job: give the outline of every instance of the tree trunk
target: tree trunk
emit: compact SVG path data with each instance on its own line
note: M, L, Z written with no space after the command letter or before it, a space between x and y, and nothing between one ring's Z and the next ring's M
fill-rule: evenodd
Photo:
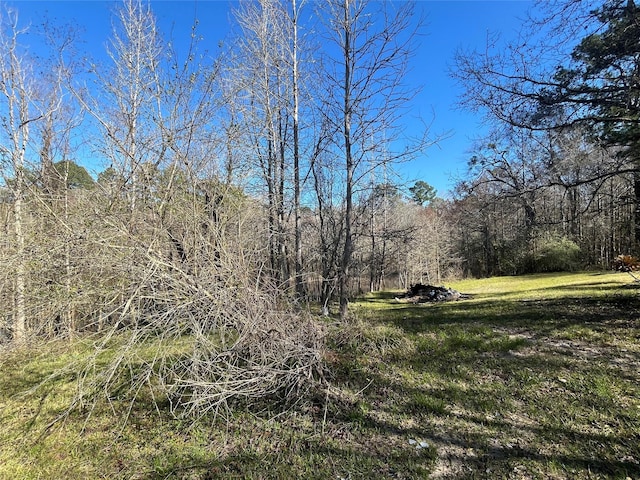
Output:
M14 231L16 243L16 248L17 262L15 274L15 294L14 298L15 306L15 315L13 323L13 340L17 343L25 342L26 334L26 278L24 238L23 227L24 223L23 212L23 190L24 178L22 152L18 153L20 158L17 162L14 195L15 193L14 210Z
M634 240L636 253L640 253L640 172L635 172L633 177L634 183L634 196L635 202L634 209ZM640 162L637 163L640 165Z
M351 113L352 105L350 93L351 89L351 58L353 54L352 50L350 25L351 25L349 0L344 0L344 41L343 45L344 75L343 135L346 170L345 215L344 221L345 229L345 235L339 280L340 318L345 319L348 312L348 291L349 269L353 247L353 242L351 230L353 213L353 181L354 167L352 154L351 131Z
M348 313L348 301L349 297L348 286L351 259L353 248L353 240L351 231L351 227L353 214L352 196L353 184L353 166L351 162L350 145L347 151L347 175L345 217L345 233L344 246L341 264L341 271L339 277L340 283L339 287L340 307L340 315L341 319L345 319Z
M369 268L370 270L370 292L374 292L376 289L376 285L375 283L377 267L376 258L376 245L375 222L375 208L372 201L372 210L370 222L371 255Z
M292 0L293 55L292 68L293 98L293 127L294 195L294 223L295 236L294 240L295 260L295 287L297 296L300 298L304 297L304 284L302 276L302 242L301 223L300 204L301 196L300 173L299 119L298 51L298 9L296 0Z

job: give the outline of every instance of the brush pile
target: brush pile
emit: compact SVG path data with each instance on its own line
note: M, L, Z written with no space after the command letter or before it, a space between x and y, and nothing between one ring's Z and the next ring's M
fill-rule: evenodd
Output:
M458 300L465 297L463 294L453 289L442 286L435 286L418 283L410 287L407 292L395 298L397 301L405 303L421 303L438 302Z
M634 272L640 271L640 260L634 256L628 255L619 255L613 262L612 266L614 270L628 273L634 280L636 282L640 282L640 278L635 275Z
M634 256L628 255L619 255L613 262L613 267L615 270L625 272L640 271L640 260Z

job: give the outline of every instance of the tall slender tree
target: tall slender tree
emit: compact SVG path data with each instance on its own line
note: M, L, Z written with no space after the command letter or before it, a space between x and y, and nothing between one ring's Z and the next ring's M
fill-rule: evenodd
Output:
M17 12L2 4L0 8L0 115L2 119L0 123L0 169L5 185L9 185L13 202L13 236L15 241L14 308L12 331L14 340L19 343L25 340L27 324L26 313L26 287L27 277L25 251L25 224L24 199L26 191L25 175L27 166L25 157L31 137L31 129L34 123L42 118L43 114L36 109L37 91L31 63L20 42L26 31L19 26Z
M293 205L294 223L295 282L297 296L301 298L304 294L303 269L301 211L301 159L300 136L300 50L299 30L300 14L304 1L291 0L291 11L290 20L292 32L291 47L291 72L293 100L293 165L294 177L293 181L294 193Z
M341 318L347 317L352 258L356 233L354 229L356 215L354 198L357 186L366 178L366 171L382 163L395 160L414 151L410 147L400 155L389 154L388 145L398 137L398 116L414 93L403 86L403 78L414 47L416 27L421 22L416 18L413 3L376 2L365 0L326 0L321 6L327 26L331 46L327 53L326 66L327 90L325 94L325 116L334 129L334 148L343 159L344 203L344 232L338 280Z
M286 213L286 187L290 182L289 173L291 169L289 153L291 149L291 125L294 117L291 105L293 78L290 73L289 40L294 32L283 3L277 0L262 0L258 2L245 1L240 3L234 15L241 29L241 35L235 43L234 64L229 66L231 80L235 85L237 110L247 139L246 144L252 146L250 155L256 160L256 166L263 180L268 204L268 237L271 269L276 279L283 285L289 282L290 271L288 255Z

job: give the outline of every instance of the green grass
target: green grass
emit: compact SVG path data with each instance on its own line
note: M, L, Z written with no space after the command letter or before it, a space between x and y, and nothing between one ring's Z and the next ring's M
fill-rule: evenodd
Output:
M368 295L353 305L353 320L343 329L329 333L329 386L283 415L267 418L238 409L225 418L205 418L195 423L171 416L160 398L157 410L150 395L144 393L132 406L125 397L98 404L89 417L88 408L75 410L62 421L50 427L51 421L64 412L78 382L71 373L50 382L48 389L22 394L59 369L87 353L82 345L51 344L35 350L6 353L0 357L0 479L52 479L119 478L126 479L305 478L402 478L623 479L640 477L640 288L625 274L584 273L470 280L446 285L471 295L470 299L451 303L412 305L395 302L393 292Z

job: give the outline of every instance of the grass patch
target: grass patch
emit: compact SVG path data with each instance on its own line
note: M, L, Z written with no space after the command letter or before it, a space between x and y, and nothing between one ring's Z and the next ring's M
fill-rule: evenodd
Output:
M80 408L50 428L51 421L64 412L78 382L72 373L52 378L47 389L25 393L67 364L80 360L89 352L82 344L51 344L35 350L7 352L0 357L3 375L0 385L0 478L51 479L112 478L116 479L317 478L527 478L640 478L640 291L625 274L584 273L501 278L453 283L448 286L472 296L469 300L440 304L411 305L394 302L392 293L372 294L353 304L354 320L332 334L326 360L331 370L327 388L284 415L261 417L238 408L225 419L202 418L197 422L173 417L151 391L132 405L124 395L98 404L90 417ZM129 421L124 427L119 420L127 414Z

